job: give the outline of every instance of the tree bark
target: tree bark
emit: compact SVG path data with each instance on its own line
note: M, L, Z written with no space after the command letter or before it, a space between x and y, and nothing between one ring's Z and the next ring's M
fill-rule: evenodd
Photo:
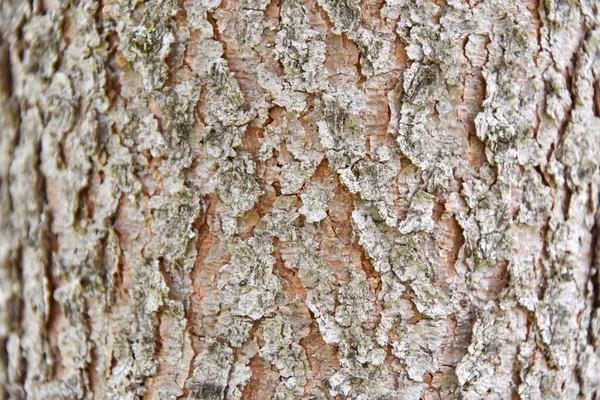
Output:
M600 4L592 0L429 0L0 0L0 399L598 399L600 395L600 168Z

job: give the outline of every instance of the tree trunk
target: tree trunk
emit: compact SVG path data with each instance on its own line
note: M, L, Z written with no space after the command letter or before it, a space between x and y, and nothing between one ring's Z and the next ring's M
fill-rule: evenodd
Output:
M0 399L591 399L600 398L600 168L600 4L593 0L467 0L0 0Z

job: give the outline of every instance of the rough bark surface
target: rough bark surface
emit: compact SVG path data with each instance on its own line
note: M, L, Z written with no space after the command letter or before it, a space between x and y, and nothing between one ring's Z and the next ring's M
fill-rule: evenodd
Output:
M0 399L576 399L598 400L600 393L600 170L600 4L592 0L362 0L0 0Z

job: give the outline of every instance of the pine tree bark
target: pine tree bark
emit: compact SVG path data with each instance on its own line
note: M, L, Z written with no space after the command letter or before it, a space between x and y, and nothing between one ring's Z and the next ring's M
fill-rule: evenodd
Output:
M0 0L0 399L598 399L600 395L600 188L600 3L592 0L430 0Z

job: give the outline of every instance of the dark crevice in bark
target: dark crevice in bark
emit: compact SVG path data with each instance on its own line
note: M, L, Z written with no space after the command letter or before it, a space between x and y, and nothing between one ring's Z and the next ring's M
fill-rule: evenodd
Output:
M522 349L522 345L527 343L527 339L532 332L534 321L533 323L534 316L532 312L525 308L519 305L516 309L524 313L526 317L526 324L527 332L523 341L518 343L516 347L516 356L513 362L513 379L514 389L512 395L513 399L520 399L519 390L520 387L523 383L522 376L526 376L523 370L523 367L519 356Z
M187 377L184 383L183 395L178 398L186 398L188 391L187 382L193 375L195 358L199 355L199 350L197 346L193 345L193 340L197 335L193 328L202 326L202 314L195 315L198 310L194 310L194 297L198 297L197 301L199 305L203 296L197 293L194 287L197 281L196 277L200 274L201 269L205 268L204 261L204 255L202 252L202 245L210 234L210 229L208 221L209 216L209 212L213 212L211 205L212 203L205 198L203 198L204 211L193 224L196 228L197 238L195 244L197 253L193 268L190 272L190 279L192 286L192 294L189 301L185 305L186 331L192 342L193 355L190 360Z
M573 124L573 112L576 107L577 101L577 83L575 79L575 72L578 68L579 54L583 49L586 42L590 34L589 30L584 34L571 58L571 62L566 72L567 76L566 82L567 86L567 90L570 96L570 104L567 110L565 110L565 116L561 122L558 129L558 141L557 148L559 157L560 155L560 150L566 138L567 131L571 124ZM573 188L570 187L568 174L569 174L568 168L565 168L563 173L564 179L566 183L564 187L565 191L565 197L562 205L563 215L565 220L569 218L568 214L571 198L573 194Z
M541 179L543 184L547 187L551 187L551 185L548 177L546 173L539 164L535 166L534 167L535 171L538 173Z
M91 332L93 332L93 324L92 319L88 312L91 308L87 298L83 297L82 300L82 306L83 310L81 318L82 322L82 329L84 328L87 336L86 341L88 344L88 361L87 359L81 372L84 377L82 384L83 388L84 396L88 395L92 397L97 393L95 389L100 379L100 376L96 368L97 355L96 352L96 342L91 339Z
M358 244L358 237L352 245L361 248L361 268L365 275L369 284L369 288L375 298L374 305L375 320L371 316L365 323L366 329L370 330L374 329L380 323L383 306L383 299L378 298L382 287L381 275L376 271L371 262L363 247Z
M48 347L48 352L47 356L51 358L50 375L47 380L55 380L58 376L59 371L62 367L61 356L58 343L53 343L53 338L57 340L59 327L56 325L62 312L60 304L55 300L54 295L55 291L59 285L60 271L53 271L53 252L58 249L58 238L52 231L52 222L54 219L48 200L48 187L46 177L42 171L42 144L38 141L36 151L36 167L34 173L37 179L36 198L40 212L40 231L37 245L42 257L41 261L44 275L40 280L41 284L46 286L47 297L44 300L49 307L46 313L42 312L44 320L44 337L42 340L42 349L45 343Z
M53 294L59 285L58 278L54 275L52 267L53 251L58 250L52 248L58 244L56 236L51 233L51 225L53 217L48 208L45 214L43 221L44 225L40 235L41 249L43 258L42 262L44 269L44 279L41 281L46 283L46 288L48 295L46 301L49 307L44 317L44 331L48 339L49 352L52 359L51 379L56 377L58 367L61 363L60 358L60 354L56 343L52 343L52 338L59 333L56 324L61 313L61 308L58 302L54 298Z
M117 228L114 232L119 243L117 258L117 264L113 273L112 281L114 286L117 299L115 299L115 306L119 302L118 298L120 297L125 299L128 298L127 290L124 285L124 274L123 272L125 264L125 257L121 243L125 241L122 235ZM119 214L119 209L122 208L126 199L126 193L120 192L118 203L114 214L110 219L110 226L115 228L115 223Z
M591 293L591 311L588 326L587 339L589 344L593 345L595 340L600 339L597 337L598 333L594 331L594 327L592 322L595 314L600 312L600 230L600 208L596 213L596 221L591 233L592 234L591 249L590 276L590 282L592 286ZM600 200L600 192L598 195L598 200Z
M540 230L542 244L539 257L533 262L535 275L540 277L540 282L537 288L536 293L538 301L542 301L544 294L547 290L549 277L547 273L547 269L544 265L542 260L550 260L549 245L549 240L548 236L550 231L550 226L551 218L549 215L545 220Z
M13 320L15 325L12 330L21 338L23 333L25 303L24 292L24 284L22 272L23 270L23 247L19 244L17 249L15 249L16 258L12 264L16 280L18 283L19 293L18 298L14 300L16 303L12 320ZM19 353L20 359L18 363L21 368L17 375L17 384L24 386L26 380L28 369L28 361L24 354L22 342L20 342L20 349Z
M220 42L223 47L223 58L227 59L226 55L228 49L226 41L222 39L220 31L218 27L218 22L215 17L214 13L221 9L221 4L214 12L207 12L206 15L208 21L211 25L213 29L213 36L214 40Z
M93 181L94 170L92 166L94 164L90 156L88 160L90 163L90 167L86 175L86 180L87 182L84 187L82 187L77 195L77 197L74 222L77 223L78 221L93 220L94 207L94 203L91 198L90 191L91 187L90 183Z
M8 371L9 361L7 351L6 352L7 341L3 336L0 340L0 363L2 366L2 372L3 376ZM0 383L0 398L5 399L9 398L8 388L8 384L9 384L8 380L2 380Z
M600 118L600 79L596 79L593 85L594 92L593 97L593 107L594 115L598 118Z
M13 163L15 150L18 144L19 140L21 120L20 105L17 99L13 98L8 101L0 103L6 112L10 113L14 119L15 124L14 129L14 134L7 143L7 151L9 155L9 159L7 164L6 175L5 177L0 177L0 184L6 185L6 192L7 196L6 199L11 215L14 211L14 205L13 198L10 192L11 178L11 167ZM4 132L10 132L7 127ZM5 179L5 182L2 180Z
M8 43L2 40L0 36L0 94L4 94L8 98L10 98L13 92L13 81L12 68L10 56L10 48Z
M115 31L111 31L105 32L103 28L102 30L99 30L100 35L106 44L107 54L105 61L103 62L106 75L106 79L103 90L109 101L108 107L112 110L117 109L117 102L121 94L122 83L121 82L121 77L124 71L119 69L117 59L118 50L120 45L120 39L118 35Z
M2 302L5 307L2 313L3 320L7 325L3 327L2 331L6 331L7 335L0 338L0 361L3 365L7 381L2 382L2 391L10 398L20 399L25 397L23 389L27 373L27 361L23 353L22 343L19 341L19 350L14 354L9 354L7 346L11 335L15 339L21 339L23 332L24 303L23 268L22 256L23 244L16 238L0 268L6 270L2 275L12 286L10 293L6 293L7 298ZM5 233L13 236L17 234L11 226L12 217L16 217L15 212L15 200L10 190L15 178L11 172L14 161L15 151L18 147L21 136L21 109L18 99L14 95L13 67L11 60L10 43L4 39L5 32L0 23L0 105L4 120L12 124L2 127L0 143L5 149L9 160L3 160L6 166L5 175L0 177L0 197L7 196L1 200L6 201L9 213L6 219L2 218L2 229L7 229ZM15 27L14 35L17 41L16 49L22 33L23 18L19 25ZM11 355L18 358L10 360Z
M163 348L163 339L160 332L160 328L164 314L169 307L163 303L159 306L157 310L154 314L155 318L155 321L153 321L153 336L154 334L153 343L153 359L156 365L156 369L152 374L143 377L143 385L147 388L151 385L154 379L161 376L161 367L159 359ZM162 263L162 256L159 259L159 272L162 273L162 269L160 266Z

